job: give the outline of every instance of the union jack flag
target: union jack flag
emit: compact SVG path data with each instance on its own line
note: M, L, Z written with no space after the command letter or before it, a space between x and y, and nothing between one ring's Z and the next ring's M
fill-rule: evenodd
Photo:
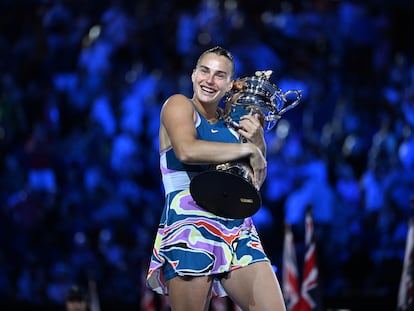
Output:
M285 230L283 250L282 277L282 286L283 294L285 301L287 311L300 311L299 307L300 305L300 294L298 272L297 265L296 254L292 230L289 224L285 224Z
M301 287L301 292L300 311L317 311L322 310L319 283L318 281L319 277L319 271L317 266L316 245L314 235L314 228L313 221L310 208L306 213L305 224L305 253L303 275L303 279Z

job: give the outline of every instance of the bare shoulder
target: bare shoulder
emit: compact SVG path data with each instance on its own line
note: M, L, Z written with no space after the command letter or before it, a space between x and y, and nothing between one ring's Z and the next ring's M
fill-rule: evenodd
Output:
M190 135L195 136L194 129L195 111L191 100L187 97L181 94L174 94L167 99L164 103L161 112L160 137L160 150L165 150L171 146L171 141L180 141L184 137Z
M191 104L191 100L187 97L182 94L175 94L173 95L172 95L164 102L163 107L168 106L184 105L188 105Z
M192 101L187 97L181 94L175 94L171 96L164 102L162 109L162 115L164 116L166 113L174 115L178 113L186 115L189 114L193 114L194 109L192 103Z

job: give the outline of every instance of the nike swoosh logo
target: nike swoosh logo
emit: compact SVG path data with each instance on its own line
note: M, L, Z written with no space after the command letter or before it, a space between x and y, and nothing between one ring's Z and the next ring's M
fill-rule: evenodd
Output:
M219 131L216 129L211 129L211 133L217 133Z

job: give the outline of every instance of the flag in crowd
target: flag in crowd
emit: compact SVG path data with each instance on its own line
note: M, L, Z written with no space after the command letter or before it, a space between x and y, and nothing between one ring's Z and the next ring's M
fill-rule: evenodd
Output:
M292 230L289 225L286 224L283 253L283 271L282 288L286 304L287 311L317 311L322 310L321 295L319 283L319 272L317 263L316 244L314 234L314 227L310 208L305 215L305 255L303 264L302 279L301 285L299 285L299 281L295 248Z
M282 274L282 285L286 307L288 311L297 311L299 306L300 300L300 293L297 264L295 248L292 230L289 224L286 224L285 227L284 240L283 251Z
M314 234L314 226L310 208L306 213L305 222L305 255L304 262L303 275L301 289L301 307L300 311L311 311L322 310L320 295L319 278L319 272L317 264L316 244Z
M402 271L399 288L398 294L397 307L397 311L405 311L414 310L414 300L413 302L414 288L413 284L414 280L414 218L409 220L409 225L407 234L405 252Z

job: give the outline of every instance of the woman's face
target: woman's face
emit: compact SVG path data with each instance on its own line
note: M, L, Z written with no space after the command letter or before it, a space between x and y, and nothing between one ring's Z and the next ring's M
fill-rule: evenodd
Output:
M213 53L209 53L204 55L193 72L192 77L194 96L200 103L218 103L225 94L227 92L231 89L233 83L231 78L232 68L232 62L224 56L220 56Z

